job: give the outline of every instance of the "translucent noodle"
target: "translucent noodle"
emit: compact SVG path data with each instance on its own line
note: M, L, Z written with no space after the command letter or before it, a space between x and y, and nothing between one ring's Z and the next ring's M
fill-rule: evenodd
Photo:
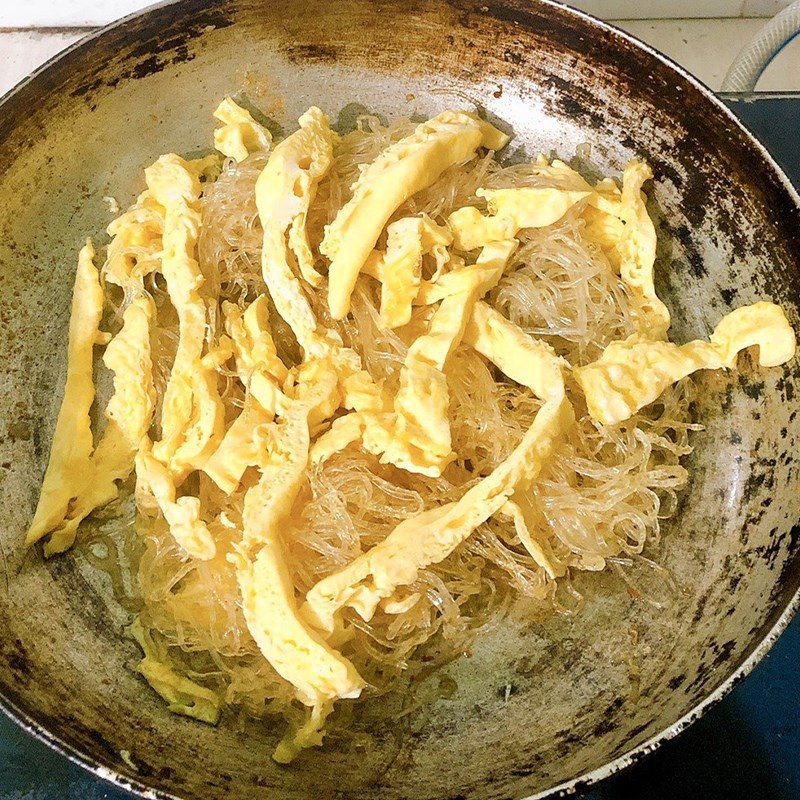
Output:
M394 615L379 609L369 624L353 613L346 616L352 634L340 647L369 683L364 698L405 686L408 678L459 655L483 626L496 623L517 596L532 598L547 608L566 611L560 594L571 594L571 572L612 567L627 576L635 559L658 543L661 522L675 511L677 494L688 479L680 461L689 451L691 384L685 381L623 425L608 429L590 420L576 385L566 387L579 420L532 488L520 500L533 524L532 535L546 546L564 577L552 580L522 546L511 519L500 515L483 525L447 559L421 572L416 582L398 592L408 607ZM461 346L447 366L453 447L459 457L436 479L395 469L353 445L310 471L283 537L299 598L318 580L380 541L397 523L427 508L456 499L509 455L537 412L540 402L469 349ZM103 571L127 570L136 573L142 621L179 669L203 685L219 690L229 707L250 715L282 715L294 724L303 716L290 687L261 656L244 623L234 569L226 558L241 531L243 495L257 477L251 469L237 492L227 498L204 476L192 475L183 490L199 495L217 545L217 557L204 563L187 557L174 542L161 518L140 514L124 535L139 545L127 548L116 542L93 561ZM626 291L596 244L588 239L579 213L571 210L556 226L523 232L510 269L488 299L493 306L528 332L547 341L572 364L587 364L611 341L635 331ZM267 159L262 153L237 164L227 160L218 179L203 190L199 261L206 280L202 292L212 310L209 342L220 337L220 304L227 299L242 306L266 290L260 274L261 231L254 199L255 182ZM387 331L380 326L378 286L372 278L360 277L349 318L333 325L326 310L324 286L307 294L320 321L335 328L374 378L395 386L414 325L424 326L426 309L417 309L409 330ZM348 199L359 168L415 127L406 120L384 127L375 117L366 117L336 145L334 166L322 182L307 221L315 253L325 226ZM442 225L451 211L466 204L484 204L475 194L480 186L524 186L542 183L528 165L500 168L490 152L452 169L397 211L396 218L425 211ZM163 290L153 278L152 292L160 306L154 341L157 386L162 394L177 336ZM274 312L270 319L281 356L293 363L299 356L289 330ZM233 379L223 391L230 410L241 406L245 393ZM94 533L91 547L104 540Z

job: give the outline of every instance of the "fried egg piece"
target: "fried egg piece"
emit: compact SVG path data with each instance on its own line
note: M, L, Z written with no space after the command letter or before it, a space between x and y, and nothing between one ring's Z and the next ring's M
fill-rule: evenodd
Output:
M112 237L107 249L106 259L101 271L104 280L126 289L135 281L140 284L145 276L159 270L161 265L161 255L165 213L164 208L155 198L150 191L146 190L138 198L133 206L115 219L107 226L107 233Z
M449 167L466 162L474 157L478 148L499 149L507 143L509 137L471 113L447 111L418 126L411 135L389 146L370 164L363 169L353 187L353 196L326 228L320 251L330 259L328 297L330 311L333 319L342 319L349 311L351 297L358 276L391 216L407 199L430 185Z
M341 337L332 330L319 324L299 280L290 268L286 229L300 220L303 226L308 205L315 194L318 181L326 174L330 166L336 134L330 129L327 116L314 106L299 118L300 128L275 147L266 166L256 182L256 202L264 233L262 252L262 270L264 279L277 311L291 328L307 359L329 359L342 383L361 370L360 358L352 349L343 347ZM302 271L302 259L295 250ZM255 382L250 388L255 393ZM290 230L289 243L293 241Z
M214 725L218 722L222 700L217 693L192 681L181 675L161 657L138 617L128 630L142 649L144 656L137 667L137 671L147 680L150 685L167 703L170 711L194 718Z
M270 132L255 120L250 112L240 106L229 97L225 97L214 111L212 115L224 125L214 130L214 147L227 157L233 158L237 163L241 163L250 155L257 152L265 152L269 150L273 139Z
M448 217L448 224L453 234L453 244L458 250L469 251L493 242L512 239L524 228L540 228L549 226L561 219L567 211L580 201L590 196L591 190L572 191L553 188L524 187L492 190L480 188L476 194L487 199L489 215L485 217L476 207L468 206L456 210Z
M608 191L594 193L587 209L587 235L596 239L601 245L626 286L633 296L636 305L634 310L641 332L652 339L663 339L670 325L670 316L667 308L657 296L654 285L654 270L657 242L655 227L646 207L642 185L654 176L649 165L638 159L633 159L624 170L621 194Z
M668 309L657 296L654 285L654 268L657 240L655 228L647 210L642 187L653 175L650 166L640 159L633 159L627 166L623 174L621 191L610 177L591 185L578 173L562 161L554 160L551 164L541 154L535 164L535 174L571 191L590 191L587 201L581 213L586 222L586 236L598 243L611 264L632 295L635 304L634 311L641 333L652 339L664 339L670 323Z
M95 396L93 377L93 355L94 345L106 342L99 330L103 306L103 297L98 271L94 264L95 252L91 241L87 240L79 255L72 300L68 339L67 374L63 397L52 441L50 456L34 518L26 536L26 544L31 545L70 519L70 506L84 488L86 476L91 472L91 458L93 442L89 413Z
M222 305L225 331L234 343L237 372L243 384L247 387L251 375L257 370L264 370L279 382L284 381L288 374L288 369L278 356L276 347L269 328L268 303L266 295L260 295L242 311L236 304L225 301Z
M309 590L302 612L309 621L323 631L333 631L337 613L346 606L352 607L364 620L370 620L380 602L393 596L398 587L412 584L421 570L444 559L481 524L503 508L516 491L526 489L537 476L543 464L574 420L572 408L565 394L561 361L548 345L526 336L524 354L507 352L504 346L498 347L498 337L486 331L486 327L502 316L482 304L477 304L476 308L486 309L474 324L470 322L465 333L465 340L489 357L497 358L499 367L526 379L535 393L545 401L522 440L509 457L456 502L429 509L400 523L385 539L338 571L324 578Z
M528 516L520 502L510 498L501 508L499 513L503 514L511 518L518 538L538 566L542 568L552 581L565 574L565 569L555 563L552 555L547 552L541 542L536 538L532 532L536 527L529 522Z
M233 343L237 371L240 380L254 400L268 414L273 416L285 408L287 401L280 385L289 377L289 371L278 355L268 324L268 307L266 295L260 295L243 311L233 303L222 303L225 328Z
M202 517L199 498L192 496L178 497L174 477L168 468L152 454L150 441L146 439L137 453L135 462L137 478L137 500L140 507L146 509L154 504L162 514L174 539L189 556L201 560L211 560L216 554L216 545L213 537Z
M329 364L318 363L303 371L308 380L298 384L297 396L281 420L269 446L259 482L245 494L243 539L230 558L235 567L242 595L242 607L248 628L263 654L281 676L295 687L298 699L306 705L317 707L340 697L357 697L365 683L350 662L330 646L300 616L295 597L293 582L283 549L281 527L289 515L304 478L308 462L310 441L309 418L319 406L328 406L338 390L338 377Z
M373 267L375 275L381 283L380 317L386 328L396 328L407 324L411 318L412 304L418 293L421 281L423 256L435 251L437 255L437 270L441 271L448 257L447 248L452 242L452 235L447 227L437 225L426 213L418 217L406 217L391 223L387 227L387 245L385 253L374 251Z
M288 377L288 370L278 356L268 325L267 297L262 294L243 311L236 304L225 302L222 307L225 329L233 344L237 373L248 392L241 412L228 429L216 450L204 464L203 469L226 494L230 495L237 489L247 468L258 464L262 461L268 437L268 427L279 410L283 410L288 402L279 384Z
M166 154L145 170L148 188L165 209L161 271L166 281L168 293L179 319L179 341L162 403L161 420L161 439L153 445L153 455L168 467L178 484L193 469L198 469L216 448L224 433L224 407L218 393L216 368L202 363L208 310L199 290L204 280L195 256L200 227L199 201L202 187L200 179L206 160L189 162L174 154Z
M262 253L262 273L277 311L291 328L306 356L320 355L324 349L325 331L318 329L317 321L299 280L293 273L289 263L290 247L295 256L302 276L311 286L317 286L321 278L313 266L313 260L305 229L306 214L316 192L319 181L328 171L332 162L335 133L330 129L328 117L318 108L312 107L299 118L300 128L277 145L257 180L255 191L257 208L264 233Z
M455 455L452 451L448 416L449 394L443 369L448 359L460 343L476 302L498 283L517 246L517 241L493 242L484 247L476 263L460 270L469 276L464 290L443 299L430 321L429 330L410 345L400 376L400 383L394 405L396 417L393 436L383 460L409 471L436 477Z
M265 408L249 394L246 398L242 411L227 430L219 446L203 466L203 471L228 495L232 494L238 487L247 468L258 464L262 459L267 445L268 433L268 425L274 420L274 412Z
M598 360L583 367L573 368L573 374L585 396L590 415L603 424L614 425L628 419L640 409L656 400L670 385L700 369L734 368L739 351L754 345L759 346L759 364L766 367L778 366L790 360L795 354L795 334L781 307L768 302L760 302L734 310L721 319L708 341L696 340L680 346L667 341L646 340L636 336L609 345Z
M128 478L134 467L135 455L151 424L156 397L152 376L152 366L150 346L150 325L155 313L154 303L148 295L139 295L124 311L122 328L108 345L103 356L104 365L114 373L114 391L104 411L108 423L83 475L84 484L70 505L68 516L52 533L45 547L45 556L66 551L74 543L78 526L92 511L109 503L119 495L119 483Z

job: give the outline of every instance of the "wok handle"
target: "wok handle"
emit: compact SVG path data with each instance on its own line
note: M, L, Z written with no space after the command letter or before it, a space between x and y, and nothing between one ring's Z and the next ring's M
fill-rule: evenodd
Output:
M764 70L781 50L800 33L800 0L796 1L779 13L764 26L749 43L740 50L730 67L723 81L721 92L748 93L753 91Z

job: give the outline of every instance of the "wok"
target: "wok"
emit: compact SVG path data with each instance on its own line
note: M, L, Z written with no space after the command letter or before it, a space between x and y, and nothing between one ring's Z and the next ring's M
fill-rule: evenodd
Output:
M212 727L171 714L135 673L136 647L121 634L128 617L80 550L44 562L21 547L43 474L64 376L66 331L75 255L86 234L99 236L110 218L102 197L111 194L127 205L141 187L141 169L161 153L208 147L214 105L225 93L242 91L279 125L289 126L310 103L321 104L345 129L363 108L389 116L475 106L515 134L507 159L551 151L570 158L580 144L591 143L591 161L604 172L618 172L635 153L651 162L657 178L651 192L659 217L659 290L673 312L673 339L703 336L730 308L763 297L779 301L797 326L800 279L800 214L797 195L764 149L703 86L660 55L618 30L573 10L541 0L383 2L271 0L184 0L120 21L71 48L7 95L0 111L0 354L0 548L0 690L3 705L24 727L99 774L153 798L509 798L569 791L615 771L682 729L750 670L782 630L798 603L800 493L796 492L800 423L797 417L798 365L759 371L744 357L739 372L701 374L695 412L706 428L695 436L690 481L677 516L666 524L658 557L677 585L653 587L661 608L633 598L617 578L589 573L578 580L587 602L580 614L539 619L523 604L472 648L419 690L429 701L400 725L388 710L366 706L353 724L372 736L329 740L286 769L268 757L281 731L256 722Z

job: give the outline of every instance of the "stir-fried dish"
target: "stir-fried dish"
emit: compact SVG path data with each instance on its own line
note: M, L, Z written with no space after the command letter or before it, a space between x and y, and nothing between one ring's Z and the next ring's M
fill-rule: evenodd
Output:
M131 614L130 634L144 651L138 670L172 710L213 724L228 711L288 720L287 732L273 757L284 762L321 740L334 704L371 699L464 650L479 628L521 594L560 607L575 570L616 569L654 543L688 476L680 460L689 453L691 372L735 367L739 351L757 344L759 364L772 368L793 357L796 339L780 307L764 301L724 315L709 338L676 345L667 338L671 315L655 291L656 232L642 188L653 175L644 161L632 160L619 180L590 181L563 161L545 159L504 167L495 157L509 137L473 113L449 110L421 124L364 117L350 134L339 135L315 106L300 117L298 129L278 142L249 111L227 97L216 110L215 153L198 159L165 154L144 171L145 191L111 225L99 260L89 240L79 254L69 330L67 378L39 503L26 541L43 543L45 556L67 551L86 530L88 558L107 573ZM114 376L102 424L91 429L96 378L104 368ZM131 526L78 527L104 505L123 517L135 502Z

